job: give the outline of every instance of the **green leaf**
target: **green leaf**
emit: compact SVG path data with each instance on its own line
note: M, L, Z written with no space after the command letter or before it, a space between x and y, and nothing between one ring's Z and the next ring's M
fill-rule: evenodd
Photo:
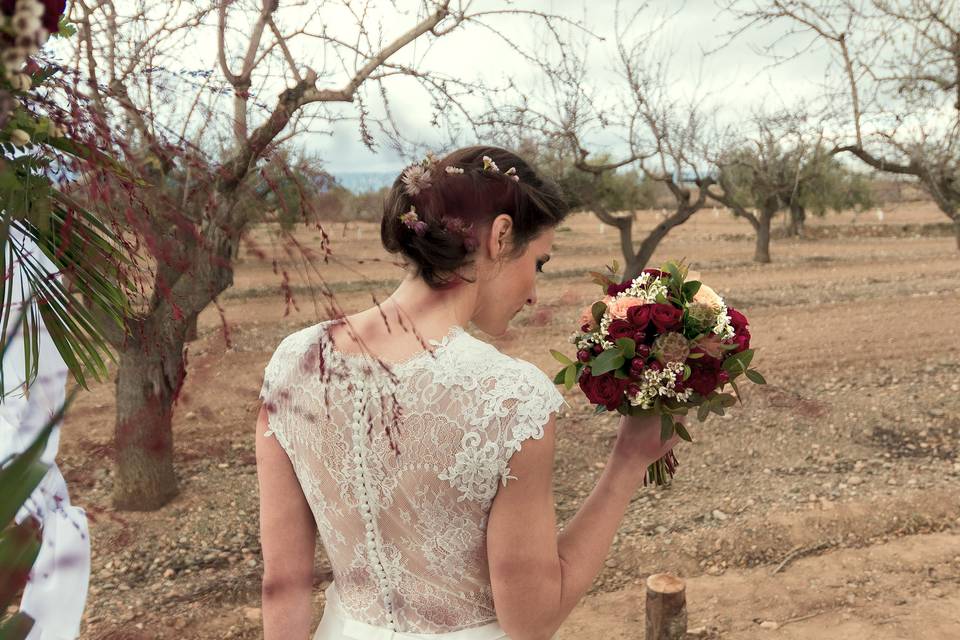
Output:
M746 351L729 356L723 361L722 368L729 373L742 373L746 371L748 361L750 356L748 356Z
M556 374L553 379L554 384L563 384L565 380L565 376L567 368L565 367Z
M573 360L572 360L560 352L551 348L550 350L551 355L559 362L564 365L568 365L573 364Z
M607 309L607 305L602 302L598 301L592 305L591 310L595 322L599 325L602 318Z
M571 365L565 368L564 371L565 373L564 384L568 390L572 388L576 381L576 367L572 362Z
M23 640L27 637L35 622L29 615L21 611L17 611L14 615L0 623L0 640Z
M614 377L618 379L632 379L630 375L621 368L619 368L614 371Z
M625 358L633 358L635 355L636 342L630 338L618 338L615 342L621 349Z
M686 429L682 422L677 421L675 424L675 428L680 438L688 442L693 442L692 438Z
M663 414L661 417L661 442L665 442L671 438L674 432L674 418L669 414Z
M684 375L682 379L685 381L689 379L692 374L691 366L684 364Z
M710 411L710 404L705 402L705 403L699 406L697 414L698 419L702 422L706 420L709 415Z
M730 394L718 394L719 403L722 407L727 408L734 406L736 403L736 398Z
M618 348L606 350L594 358L591 364L591 373L594 375L600 375L618 368L623 365L625 361L623 356Z
M686 300L692 300L697 293L701 287L702 283L694 280L694 281L685 282L682 288L683 295Z
M753 382L762 385L767 383L764 378L758 371L753 369L748 369L746 373L747 378Z
M698 352L696 353L692 353L688 355L688 359L699 359L705 356L706 354L702 352Z
M594 411L594 415L597 415L606 411L606 407L603 405L596 405Z
M736 396L741 405L742 405L742 400L740 392L739 387L733 379L731 378L728 382L730 383L736 394Z

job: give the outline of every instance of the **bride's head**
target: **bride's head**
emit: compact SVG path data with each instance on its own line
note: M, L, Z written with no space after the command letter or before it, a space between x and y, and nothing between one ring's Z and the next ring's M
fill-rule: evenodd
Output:
M385 248L404 257L413 274L434 291L450 291L470 287L476 303L471 320L483 331L492 335L502 335L510 320L524 305L536 303L536 273L551 254L555 228L567 214L568 208L556 184L540 175L525 161L509 150L488 146L473 146L457 150L441 158L431 158L405 169L395 181L386 200L381 226L381 238Z

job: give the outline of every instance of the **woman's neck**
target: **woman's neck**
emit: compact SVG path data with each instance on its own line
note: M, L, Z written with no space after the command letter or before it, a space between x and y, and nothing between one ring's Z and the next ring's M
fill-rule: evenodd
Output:
M476 288L473 283L463 282L452 288L445 290L432 290L420 277L408 275L391 295L381 303L381 307L390 322L399 321L405 326L412 324L420 333L428 335L435 334L444 335L451 325L467 327L474 313L476 302ZM374 308L373 313L379 313Z

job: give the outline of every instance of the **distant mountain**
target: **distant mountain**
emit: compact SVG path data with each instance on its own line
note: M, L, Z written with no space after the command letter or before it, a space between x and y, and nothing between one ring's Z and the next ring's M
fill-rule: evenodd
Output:
M385 172L381 171L379 172L342 172L334 174L337 182L345 188L354 193L360 193L370 191L375 191L384 187L389 187L398 175L399 171L393 171Z

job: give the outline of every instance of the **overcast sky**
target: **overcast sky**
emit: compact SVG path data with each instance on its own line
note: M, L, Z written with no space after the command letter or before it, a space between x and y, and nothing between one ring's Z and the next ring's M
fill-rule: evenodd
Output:
M677 11L659 35L661 46L673 52L673 83L668 90L679 97L709 94L709 100L723 109L725 118L734 120L754 108L788 106L796 97L812 99L819 94L829 56L823 49L814 50L785 65L775 66L753 49L783 36L770 28L763 32L755 30L713 53L708 53L729 40L724 35L737 26L734 20L716 6L713 0L691 0L682 4L671 0L656 0L650 4L650 24L664 11ZM524 65L515 53L485 29L468 27L456 34L439 39L421 61L426 67L468 78L478 78L497 83L509 72L519 79L522 86L536 87L539 79L535 69ZM375 154L364 147L354 122L341 122L334 127L332 135L305 135L303 143L325 160L327 170L335 174L346 171L397 171L409 161L382 143ZM579 19L604 41L590 40L590 80L602 95L606 85L613 91L617 81L611 71L614 36L614 0L590 0L588 15L582 14L584 4L578 0L561 0L548 3L514 2L515 7L534 7ZM442 140L428 122L429 110L423 106L424 93L403 82L389 85L394 116L408 137L429 143ZM489 22L524 49L536 45L536 20L513 17L493 19ZM397 33L413 22L413 16L395 27ZM487 2L476 6L499 6L503 3ZM462 143L474 142L471 136L464 136Z
M774 66L753 48L784 38L776 29L754 30L709 55L728 40L724 36L738 25L732 17L719 9L714 0L651 0L641 20L627 36L631 40L659 23L667 12L675 12L657 34L658 50L672 53L669 93L677 98L704 97L721 112L727 124L748 117L751 109L789 106L796 98L815 99L820 93L828 57L824 48L813 50L786 65ZM499 85L511 76L523 91L536 94L544 76L488 30L468 24L428 45L423 37L390 58L423 71L436 70L459 78ZM379 24L384 42L389 42L415 25L423 11L421 0L281 0L277 21L285 33L301 27L313 12L308 28L314 32L324 29L342 41L354 42L357 22L346 7L365 8L365 23L375 36ZM400 156L374 128L377 151L364 147L356 120L357 105L328 105L335 122L322 118L314 119L312 129L293 140L319 158L330 173L365 171L398 171L414 158ZM613 71L616 56L614 20L616 0L472 0L471 12L513 7L561 15L580 21L599 38L589 38L589 84L601 99L614 96L620 84ZM408 78L394 78L386 82L393 118L406 138L439 150L446 139L430 122L431 111L427 94ZM217 67L215 22L212 17L206 26L194 30L167 53L169 59L157 62L158 68L220 72ZM315 37L300 37L289 44L298 63L320 71L319 88L341 88L363 60L339 62ZM501 16L488 18L485 23L524 50L543 54L543 23L531 17ZM230 13L228 40L233 69L246 44L253 17ZM171 90L170 113L156 116L173 127L196 91L184 82ZM253 93L270 108L283 86L281 63L268 69L267 86L254 84ZM222 93L215 120L221 134L230 130L231 104L228 92ZM361 90L372 116L382 115L376 85L369 83ZM611 142L616 138L598 130L588 142L606 148L614 157L624 151ZM136 2L119 0L118 7L136 11ZM261 123L263 112L250 117L251 128ZM463 135L458 144L478 143L471 135ZM638 7L637 0L623 0L621 7ZM163 13L168 5L159 3L150 10ZM70 42L52 44L65 50Z

